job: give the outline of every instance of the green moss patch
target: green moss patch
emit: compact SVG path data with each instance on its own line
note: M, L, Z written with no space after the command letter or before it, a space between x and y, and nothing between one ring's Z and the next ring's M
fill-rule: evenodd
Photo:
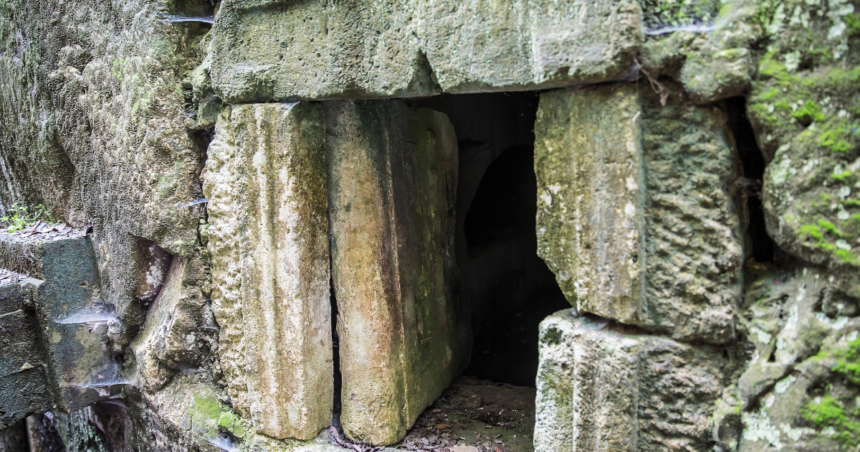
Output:
M852 413L851 417L848 416L844 407L841 403L829 395L825 395L819 402L812 402L805 405L803 409L803 416L814 423L818 429L823 430L829 427L835 430L838 441L845 446L856 447L860 442L860 423L853 419L857 413Z

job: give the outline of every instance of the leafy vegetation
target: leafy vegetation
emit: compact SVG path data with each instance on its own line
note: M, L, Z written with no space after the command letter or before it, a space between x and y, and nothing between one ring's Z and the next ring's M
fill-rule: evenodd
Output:
M840 402L829 395L825 395L818 403L809 403L804 407L803 414L805 418L811 421L820 429L831 427L836 431L836 439L845 446L855 447L859 444L858 437L860 434L860 422L854 421L846 415L844 406Z
M27 207L14 203L7 211L5 216L0 217L0 220L8 233L12 233L33 225L40 221L47 223L54 223L55 221L48 210L41 204L37 205L31 212Z

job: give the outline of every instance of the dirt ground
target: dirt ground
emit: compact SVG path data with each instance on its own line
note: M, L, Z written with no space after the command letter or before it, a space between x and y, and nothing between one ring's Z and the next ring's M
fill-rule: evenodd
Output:
M418 451L459 452L529 452L534 451L532 437L535 419L535 389L477 379L472 377L459 377L443 394L438 400L421 415L399 448Z

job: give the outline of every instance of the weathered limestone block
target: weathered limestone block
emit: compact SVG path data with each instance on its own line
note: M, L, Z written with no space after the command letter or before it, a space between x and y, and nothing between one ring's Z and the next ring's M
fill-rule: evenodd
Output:
M560 286L572 305L580 310L666 334L678 339L722 343L734 338L734 314L741 292L742 233L739 209L727 187L737 174L732 141L719 110L712 108L688 108L678 101L663 106L649 88L629 85L543 93L536 123L535 169L538 180L538 253L555 273Z
M318 103L241 105L225 110L219 118L215 138L209 149L204 189L209 202L208 248L211 254L213 311L220 327L220 356L230 395L238 412L251 419L259 432L273 437L310 439L330 423L333 391L333 380L325 158L323 109Z
M636 1L591 1L509 0L501 2L417 0L417 11L420 18L418 35L422 42L422 47L443 91L457 93L511 90L536 89L612 80L622 76L631 68L641 40L640 9Z
M562 5L550 0L509 0L493 3L478 1L457 2L420 0L374 2L363 0L332 4L317 0L306 2L225 0L215 22L211 71L214 91L228 103L275 100L365 98L426 96L441 92L472 92L540 88L613 80L630 69L641 38L638 3L629 1L569 2Z
M426 60L421 54L412 16L414 5L409 2L385 2L355 1L331 4L321 1L295 2L271 1L262 6L259 1L229 0L222 2L213 34L212 82L217 94L228 103L275 100L313 99L363 97L405 97L439 93Z
M688 346L662 337L624 333L605 323L575 317L575 310L565 310L548 317L540 326L540 364L537 381L535 449L539 451L578 451L711 450L712 444L709 426L715 403L721 394L724 382L723 368L728 364L721 351L711 346Z
M467 364L471 342L468 307L462 297L453 244L455 220L454 209L457 175L457 143L453 128L445 115L428 109L412 110L400 101L333 102L326 105L327 136L326 148L329 172L333 278L338 307L338 331L343 382L341 422L348 437L373 444L392 444L403 438L422 410L432 403Z
M35 304L34 308L43 365L31 362L34 372L43 370L58 409L68 411L86 406L100 399L101 395L90 384L106 369L114 370L119 368L106 351L110 340L109 335L120 328L119 322L109 316L98 320L76 320L82 312L90 312L100 303L100 281L90 236L75 233L70 236L29 236L3 233L0 237L0 260L6 266L38 276L41 280L31 279ZM105 379L111 381L113 374Z
M5 282L0 286L0 430L20 421L30 414L51 410L55 399L49 389L35 314L35 292L41 281L3 271L1 274Z

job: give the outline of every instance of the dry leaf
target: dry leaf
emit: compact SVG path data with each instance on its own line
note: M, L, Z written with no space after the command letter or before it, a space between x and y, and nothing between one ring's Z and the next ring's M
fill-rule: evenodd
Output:
M443 423L444 424L436 424L434 427L435 429L440 430L447 428L449 428L449 426L448 425Z

